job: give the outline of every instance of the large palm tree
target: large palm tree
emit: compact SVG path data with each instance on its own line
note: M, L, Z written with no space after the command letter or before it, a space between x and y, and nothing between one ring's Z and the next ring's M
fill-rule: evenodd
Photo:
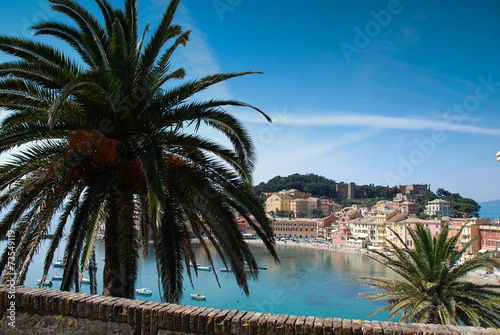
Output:
M433 237L429 229L425 228L421 224L417 224L416 228L406 227L414 243L414 249L410 249L396 232L395 234L404 247L400 247L392 241L388 241L394 251L394 256L390 256L378 251L374 251L378 257L373 258L394 271L403 278L399 279L361 277L365 282L361 283L375 288L378 292L361 294L362 297L368 297L372 300L387 300L387 305L379 309L371 315L384 310L391 313L389 320L399 315L402 321L425 323L482 326L499 328L500 324L500 286L491 284L480 284L468 281L464 277L471 271L483 268L490 268L496 263L488 254L481 255L465 261L461 259L464 253L470 247L474 240L464 244L461 250L457 250L457 242L460 237L460 233L448 239L450 228L446 224L440 233Z
M235 221L235 212L244 216L264 242L276 260L273 231L262 205L252 193L251 174L255 164L255 154L251 138L240 122L228 111L226 107L250 107L267 116L258 109L242 102L230 100L195 101L193 95L217 83L254 72L217 74L175 85L169 82L184 77L185 69L172 69L170 59L176 48L187 43L189 34L172 22L180 0L172 0L148 40L149 25L141 34L138 30L137 0L125 0L124 10L114 8L108 0L95 0L103 15L102 23L77 2L70 0L50 0L52 9L69 17L76 26L54 21L45 21L32 26L34 35L49 35L66 42L82 58L75 60L50 45L14 37L0 36L0 50L19 59L0 64L0 107L11 112L2 122L0 133L0 151L10 159L0 166L0 209L8 209L0 224L0 237L14 229L17 246L15 260L16 284L23 284L28 268L44 234L50 231L54 235L46 254L43 280L47 274L64 232L68 231L64 257L64 271L61 290L78 290L84 272L93 262L97 232L103 227L105 235L104 295L133 298L140 250L147 254L149 239L153 239L163 300L176 302L181 300L184 268L191 280L190 261L197 269L190 234L198 239L212 262L209 245L213 245L216 251L233 270L238 283L248 295L247 277L258 276L257 264ZM229 148L201 135L201 126L215 129L229 139ZM0 260L0 269L5 277L8 254L6 249ZM50 221L58 215L55 225ZM90 266L91 277L96 274Z

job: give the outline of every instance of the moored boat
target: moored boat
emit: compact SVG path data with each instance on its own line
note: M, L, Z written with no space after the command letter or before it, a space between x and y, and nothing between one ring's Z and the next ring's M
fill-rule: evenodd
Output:
M58 267L62 268L64 264L63 265L63 261L59 261L61 260L54 262L53 265L54 267Z
M193 299L200 300L206 300L206 297L200 294L190 294Z
M84 278L82 278L82 283L86 284L90 284L90 279Z
M230 268L220 268L220 271L223 272L232 272L232 269Z
M52 280L62 280L63 278L63 276L54 275L53 277L52 275Z
M137 294L141 295L145 295L149 296L152 295L152 291L147 288L140 288L135 290Z
M212 267L210 266L199 266L196 268L200 271L212 271Z
M43 286L49 286L49 287L53 285L53 282L48 280L46 280L43 282ZM40 283L42 281L39 279L36 280Z

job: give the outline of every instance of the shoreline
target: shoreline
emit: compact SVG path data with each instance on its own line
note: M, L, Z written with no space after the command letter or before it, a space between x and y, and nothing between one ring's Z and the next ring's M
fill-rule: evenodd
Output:
M296 247L308 248L328 250L332 251L348 253L359 254L363 256L367 256L366 254L370 251L366 249L355 249L347 247L334 247L330 244L324 243L295 242L276 241L275 245L280 245ZM479 284L494 284L498 285L500 281L496 276L492 274L486 275L486 276L476 272L469 272L464 279L471 282ZM244 240L250 244L264 244L260 239L252 239L250 240Z

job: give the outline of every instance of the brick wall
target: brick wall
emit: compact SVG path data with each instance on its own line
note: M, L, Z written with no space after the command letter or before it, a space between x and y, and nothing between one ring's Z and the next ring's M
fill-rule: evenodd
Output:
M0 304L2 312L2 321L0 321L0 334L135 334L153 335L174 334L247 334L320 335L337 334L341 335L416 334L500 334L500 330L482 328L412 324L332 318L280 315L276 314L207 308L134 300L52 290L16 286L15 290L7 285L0 285ZM9 306L15 301L16 330L8 326ZM14 291L14 296L9 294Z

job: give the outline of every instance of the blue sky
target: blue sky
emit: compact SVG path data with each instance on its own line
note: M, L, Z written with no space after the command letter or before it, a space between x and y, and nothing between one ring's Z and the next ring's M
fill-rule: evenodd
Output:
M495 157L500 148L500 5L498 1L393 1L315 1L183 0L176 21L192 31L191 40L175 57L174 65L185 68L189 79L217 72L260 70L265 74L244 77L222 84L203 94L199 98L217 97L237 99L259 107L273 118L274 124L267 124L258 113L241 109L235 111L253 135L258 152L258 163L254 174L255 184L278 175L284 176L294 173L316 173L339 181L383 185L428 183L434 192L439 187L482 201L500 199L500 164ZM0 33L28 36L30 24L52 16L45 1L18 0L14 9L10 2L2 1ZM149 21L154 27L169 1L140 0L141 25ZM81 1L97 14L94 1ZM122 1L111 1L118 7ZM0 54L0 62L8 59Z

